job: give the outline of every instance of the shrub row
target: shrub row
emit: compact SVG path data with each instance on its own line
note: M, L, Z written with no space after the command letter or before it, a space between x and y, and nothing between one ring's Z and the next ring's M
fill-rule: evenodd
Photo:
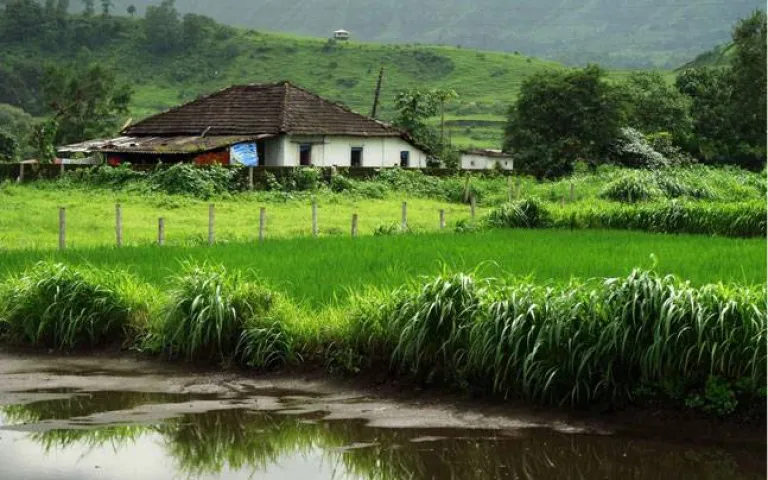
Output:
M625 229L664 233L682 233L716 235L736 237L766 237L766 217L768 213L765 202L713 203L670 201L662 203L624 204L603 203L591 205L582 205L565 209L549 206L535 199L528 199L503 205L492 210L485 219L485 224L490 227L527 228L572 228Z
M586 406L598 403L621 404L637 397L654 396L725 415L734 411L739 404L753 405L766 397L766 290L737 286L712 285L698 288L674 278L637 270L628 277L560 286L482 279L460 273L409 284L393 292L371 290L357 295L350 306L331 313L303 312L281 294L220 267L185 265L167 294L154 291L127 275L54 264L40 264L19 276L6 280L0 288L0 330L9 341L66 350L120 341L143 351L187 360L230 363L262 369L302 363L324 364L333 371L385 370L423 382L441 382L467 390L546 403Z

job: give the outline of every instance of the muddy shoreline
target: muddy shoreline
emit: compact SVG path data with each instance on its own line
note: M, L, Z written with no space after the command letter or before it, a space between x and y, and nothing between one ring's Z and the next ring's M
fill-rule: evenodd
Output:
M488 429L547 428L566 432L605 435L699 445L757 446L766 446L766 424L763 420L746 422L705 417L692 412L667 409L644 409L632 407L617 411L599 413L537 406L518 402L506 402L484 398L472 398L437 388L424 389L407 382L394 380L381 376L361 375L355 378L333 376L321 370L302 370L257 374L242 370L225 370L166 362L132 353L113 351L66 355L36 351L0 348L0 406L25 403L25 392L42 391L120 391L228 396L235 398L242 394L258 392L305 392L307 397L322 396L325 400L316 406L338 417L364 420L377 427L406 428L467 428ZM366 408L344 407L349 399L365 399ZM336 399L329 403L326 398Z

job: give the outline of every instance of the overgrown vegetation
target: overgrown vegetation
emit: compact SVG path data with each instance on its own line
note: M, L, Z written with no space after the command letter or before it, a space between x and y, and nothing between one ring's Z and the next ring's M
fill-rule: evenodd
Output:
M16 277L9 278L0 288L0 331L6 331L11 341L65 350L102 345L124 340L128 329L135 328L146 319L149 313L149 306L141 297L150 290L122 273L88 268L75 269L61 264L42 263Z
M18 278L5 280L0 291L3 324L11 338L28 344L69 349L79 346L95 347L116 339L148 352L165 352L191 360L230 362L265 370L290 362L314 362L349 373L385 369L420 382L443 383L465 390L559 405L584 406L605 402L617 405L639 398L665 401L723 416L765 399L766 365L766 289L720 284L695 287L676 278L638 270L627 277L549 285L514 279L495 280L450 273L410 283L392 292L372 289L360 292L346 308L320 312L296 309L285 297L222 267L186 265L182 273L169 281L173 288L167 296L154 291L154 302L158 307L131 331L125 330L135 300L122 291L108 288L86 277L110 278L111 273L75 269L55 264L41 264Z
M523 81L519 98L509 111L505 139L505 149L518 155L520 169L538 177L559 177L573 172L576 163L582 161L592 164L617 163L635 167L653 168L692 159L716 165L735 164L758 171L765 167L766 122L765 110L766 86L766 15L762 10L738 23L733 32L733 53L731 65L720 69L687 69L680 72L673 87L661 75L639 72L633 73L624 82L613 82L595 65L582 70L539 73Z

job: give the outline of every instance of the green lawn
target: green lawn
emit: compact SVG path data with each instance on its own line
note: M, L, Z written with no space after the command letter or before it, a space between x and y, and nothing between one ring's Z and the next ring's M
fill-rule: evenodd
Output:
M761 239L733 239L680 235L662 235L617 231L500 230L476 234L431 234L351 238L302 238L271 240L264 243L237 243L208 247L134 247L119 249L113 247L73 249L63 253L49 250L0 251L0 276L21 271L25 267L43 259L61 260L70 263L125 268L155 285L163 285L183 260L207 261L249 271L288 293L296 299L315 306L325 305L346 298L350 291L360 291L369 286L394 288L417 276L437 274L444 269L470 271L480 268L482 275L498 277L532 276L539 281L567 281L572 278L588 278L626 275L635 267L655 268L662 273L673 273L698 285L723 281L757 285L766 281L766 242Z

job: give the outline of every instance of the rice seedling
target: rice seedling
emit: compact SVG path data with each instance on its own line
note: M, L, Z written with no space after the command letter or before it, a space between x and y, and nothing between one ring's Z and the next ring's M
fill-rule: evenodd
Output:
M105 271L84 267L75 268L57 263L39 263L32 268L17 276L7 279L0 287L0 322L13 341L65 350L81 347L94 347L123 339L126 328L136 328L147 319L150 306L142 297L144 293L134 279L119 271Z

